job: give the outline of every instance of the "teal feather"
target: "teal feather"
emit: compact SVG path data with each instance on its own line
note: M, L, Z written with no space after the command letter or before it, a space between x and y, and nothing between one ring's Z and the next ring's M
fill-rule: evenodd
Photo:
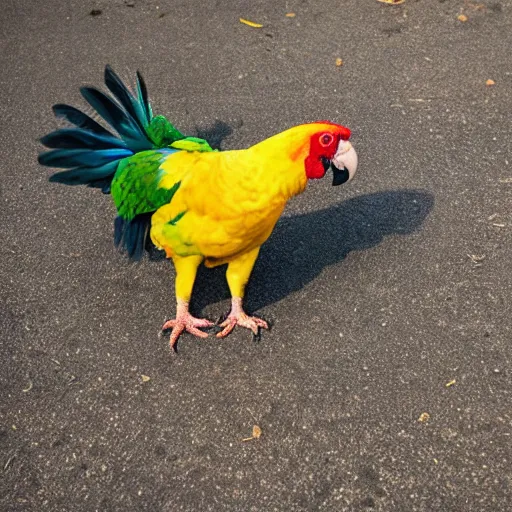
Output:
M138 100L142 106L144 110L146 118L148 124L150 123L153 116L151 106L149 102L147 90L143 77L138 70L136 74L137 76L137 81L136 81Z
M132 94L126 85L122 82L118 76L108 64L105 68L105 84L120 104L126 111L129 116L139 125L140 129L144 131L145 127L148 123L144 106L139 103Z
M119 162L113 161L101 166L93 167L79 167L69 170L56 173L50 177L50 182L62 183L69 185L75 185L86 184L90 186L103 188L105 185L109 185L109 183L105 183L105 180L115 173L118 163Z
M117 161L133 154L129 149L104 149L100 150L78 149L56 149L39 155L39 163L43 165L54 167L69 168L77 166L84 166L93 167L100 166L113 161Z
M122 148L127 149L126 143L113 135L105 135L88 131L83 129L73 128L64 128L50 133L40 139L41 143L50 148L65 149L89 149L93 150L98 149Z
M72 124L82 129L102 135L109 135L115 137L110 132L86 114L74 107L63 104L57 104L52 107L56 118L63 118Z
M106 122L116 130L129 147L136 152L151 149L153 145L148 138L145 132L133 118L113 100L102 92L92 87L82 87L80 90L84 98L98 113Z

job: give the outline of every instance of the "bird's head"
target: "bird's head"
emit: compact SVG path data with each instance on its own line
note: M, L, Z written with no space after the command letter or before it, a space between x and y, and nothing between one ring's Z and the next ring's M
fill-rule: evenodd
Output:
M305 132L309 134L309 151L307 156L304 161L305 172L308 179L318 179L323 177L329 168L333 171L333 185L339 185L352 179L356 171L358 161L357 154L349 140L351 133L349 129L343 126L325 121L301 126Z
M349 129L341 125L326 121L319 122L299 125L277 134L251 147L249 153L251 160L256 161L260 158L273 163L262 168L268 172L271 180L279 183L284 181L289 185L287 189L290 197L303 191L309 179L323 178L329 168L333 171L333 185L339 185L352 179L357 169L357 155L349 140L351 133Z

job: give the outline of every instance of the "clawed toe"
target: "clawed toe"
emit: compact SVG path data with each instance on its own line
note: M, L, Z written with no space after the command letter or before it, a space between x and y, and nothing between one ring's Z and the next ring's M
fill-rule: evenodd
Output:
M228 316L226 317L217 325L206 319L202 319L194 317L188 312L188 303L182 301L178 301L177 313L176 318L166 321L162 327L162 331L166 331L171 330L170 337L170 347L175 351L177 341L181 334L185 331L200 338L206 338L209 334L200 329L212 327L214 326L221 331L216 334L216 338L223 338L230 334L237 325L248 329L253 333L255 337L259 337L260 329L269 329L268 323L261 318L248 316L242 308L242 299L239 297L233 297L231 310Z
M215 324L206 319L199 319L191 316L188 320L173 319L166 321L162 327L162 331L168 330L173 328L181 324L191 327L198 327L203 328L210 327Z
M226 336L231 333L236 325L247 328L252 331L255 336L258 336L259 328L269 329L267 322L257 317L251 317L242 312L237 315L230 314L219 326L224 329L216 335L219 338L227 337Z
M209 335L205 332L200 330L199 328L205 328L213 326L213 323L206 319L198 319L188 313L179 315L178 314L177 318L166 321L162 327L162 331L172 329L170 337L170 345L171 349L176 350L176 343L180 335L185 331L195 336L202 338L205 338Z

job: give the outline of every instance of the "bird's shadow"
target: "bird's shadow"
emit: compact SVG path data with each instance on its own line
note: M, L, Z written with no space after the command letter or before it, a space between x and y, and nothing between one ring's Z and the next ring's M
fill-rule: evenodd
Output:
M419 229L434 205L434 196L428 191L404 189L393 191L386 191L359 196L330 207L310 213L281 218L268 242L263 246L250 281L247 296L247 311L254 311L274 303L299 290L318 276L325 267L339 263L352 251L369 249L379 244L385 236L394 234L407 235ZM200 311L210 304L229 298L229 292L225 278L225 266L212 269L200 268L194 292L194 309Z
M217 119L212 126L204 127L196 126L196 136L203 139L207 140L212 148L220 150L223 140L231 135L234 131L232 127L228 124L224 122ZM242 123L240 120L238 127L242 125Z

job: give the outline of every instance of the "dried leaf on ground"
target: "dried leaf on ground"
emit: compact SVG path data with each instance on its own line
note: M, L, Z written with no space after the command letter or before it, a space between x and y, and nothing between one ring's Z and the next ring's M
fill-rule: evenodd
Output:
M146 375L141 375L142 382L146 382L150 381L150 377Z
M466 15L462 14L460 14L457 18L460 22L464 22L463 23L468 21L468 17Z
M486 82L486 86L493 86L495 85L495 81L491 79L488 79Z
M247 438L242 439L243 442L249 441L251 440L260 438L262 433L261 429L258 425L254 425L252 431L252 436Z
M418 421L419 422L424 423L428 421L430 418L430 414L426 412L424 412L419 416Z
M484 260L486 256L484 255L480 255L468 254L468 256L474 264L479 265L480 265L483 260Z
M391 5L397 5L401 4L405 2L405 0L376 0L379 2Z
M343 60L341 58L337 58L335 62L337 67L341 67L343 64Z
M296 15L295 13L291 12L288 13L287 12L285 16L291 18L295 17Z
M452 379L454 380L451 380L445 384L445 388L446 386L447 388L452 386L456 383L456 379Z
M246 19L240 18L239 21L244 24L251 27L256 28L262 28L263 26L263 25Z
M29 378L28 385L26 388L22 389L22 392L26 393L30 391L33 387L33 382Z
M476 10L483 10L485 9L485 5L483 4L477 4L473 3L469 0L465 0L464 2L465 6L471 9Z

